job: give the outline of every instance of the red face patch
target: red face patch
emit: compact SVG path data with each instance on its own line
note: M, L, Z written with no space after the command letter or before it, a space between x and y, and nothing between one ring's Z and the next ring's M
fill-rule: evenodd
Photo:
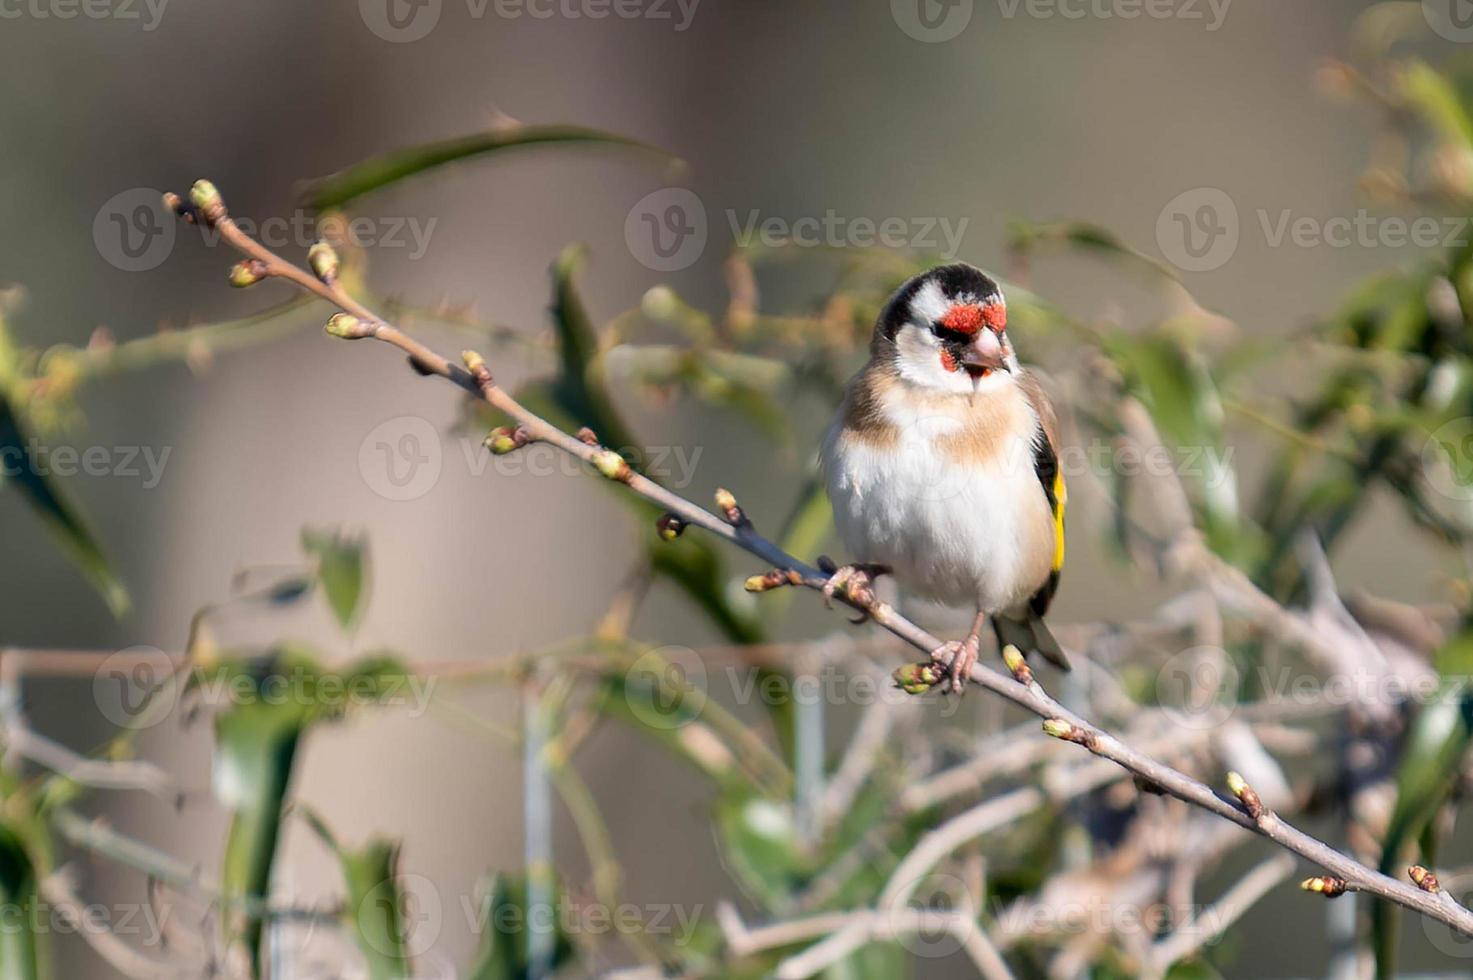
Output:
M960 304L952 307L941 320L941 325L947 330L968 335L975 334L984 327L1000 333L1006 326L1006 309L999 302L984 306L973 304Z
M941 363L944 369L949 372L955 372L959 370L960 366L954 356L948 351L942 350L940 354Z
M1000 333L1006 328L1007 320L1006 308L1000 303L995 303L982 308L982 317L985 324L992 330Z

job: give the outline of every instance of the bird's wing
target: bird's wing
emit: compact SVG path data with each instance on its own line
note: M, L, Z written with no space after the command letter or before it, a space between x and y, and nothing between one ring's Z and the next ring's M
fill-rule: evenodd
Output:
M1024 371L1021 376L1021 387L1039 422L1040 430L1034 446L1034 466L1053 515L1055 538L1055 548L1051 572L1046 583L1029 601L1034 613L1040 617L1046 613L1058 586L1065 556L1064 528L1067 492L1058 454L1058 420L1053 407L1037 377L1032 372Z

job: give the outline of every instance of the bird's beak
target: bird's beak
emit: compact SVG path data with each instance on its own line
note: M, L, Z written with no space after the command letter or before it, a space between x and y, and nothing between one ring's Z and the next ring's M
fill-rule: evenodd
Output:
M990 329L980 330L975 339L963 352L960 362L975 383L997 370L1008 370L1003 349L998 335Z

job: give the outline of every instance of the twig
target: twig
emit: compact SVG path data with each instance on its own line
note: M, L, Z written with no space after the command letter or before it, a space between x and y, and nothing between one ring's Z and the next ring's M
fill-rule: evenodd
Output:
M841 763L824 791L820 809L820 815L825 832L833 828L847 813L860 791L868 781L887 746L896 712L896 703L888 699L880 698L867 708L845 751Z
M59 774L67 779L87 787L99 789L128 789L145 791L168 803L176 801L180 794L174 779L165 771L150 763L141 761L107 761L88 758L20 724L11 723L7 728L5 739L6 750Z
M1150 978L1163 976L1172 965L1196 952L1214 940L1269 892L1293 874L1296 864L1291 856L1282 853L1260 864L1245 876L1209 907L1176 929L1152 948L1150 958L1143 971L1143 976Z
M245 234L229 217L223 201L213 185L201 181L192 189L189 204L172 195L166 200L189 220L204 221L217 229L221 239L257 264L251 267L261 278L280 277L331 302L344 312L329 324L329 332L345 339L373 338L403 351L419 374L441 376L514 420L528 441L545 442L593 466L603 477L622 484L688 524L701 528L751 553L769 566L783 570L791 584L821 592L829 576L790 555L755 531L750 522L725 520L634 471L612 450L583 442L530 411L496 383L482 356L466 351L461 367L384 321L345 292L331 275L314 276L277 256ZM1167 793L1260 834L1361 889L1442 922L1467 935L1473 935L1473 912L1371 869L1270 814L1257 820L1198 780L1142 754L1064 708L1035 683L1027 686L980 663L973 671L973 683L1056 725L1066 738L1119 765ZM941 646L941 641L882 602L862 605L842 596L843 601L927 655ZM1272 609L1287 616L1275 603Z
M58 871L41 879L39 889L41 898L64 919L67 928L80 935L89 947L111 967L123 976L148 980L185 979L200 976L204 973L204 964L178 962L176 958L156 957L136 949L112 931L106 923L90 922L92 908L76 894L68 875Z
M1013 974L974 918L965 913L903 908L892 912L870 911L827 913L748 930L733 906L723 901L717 908L717 918L729 950L739 958L825 936L827 940L781 962L773 975L784 980L801 980L823 971L870 941L919 933L944 932L956 939L986 980L1012 980Z

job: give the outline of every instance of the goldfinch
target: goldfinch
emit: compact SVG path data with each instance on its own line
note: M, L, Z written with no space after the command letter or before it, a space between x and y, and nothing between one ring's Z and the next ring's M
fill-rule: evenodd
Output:
M825 591L869 599L874 575L891 572L906 591L947 605L975 607L977 615L965 640L947 643L931 655L945 673L944 690L961 693L978 655L980 631L989 617L1000 647L1009 643L1069 670L1067 658L1042 621L1058 586L1064 558L1065 485L1059 464L1056 416L1037 379L1021 366L1006 331L1006 302L996 282L969 264L938 267L907 281L888 302L877 321L867 364L853 379L822 447L823 472L839 535L855 562L836 570Z

